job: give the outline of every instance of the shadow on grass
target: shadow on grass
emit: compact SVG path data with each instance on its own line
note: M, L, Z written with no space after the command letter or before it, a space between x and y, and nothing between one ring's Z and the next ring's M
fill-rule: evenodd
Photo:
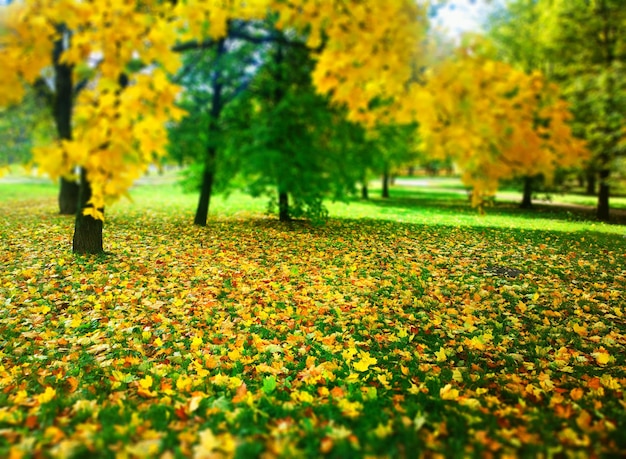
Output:
M475 216L478 211L471 206L466 192L462 190L455 191L407 188L393 188L391 198L373 197L366 201L353 198L352 202L358 202L362 205L377 207L399 217L413 213L432 214L442 214L450 216ZM532 209L521 209L518 202L508 201L496 201L493 205L487 206L484 211L491 216L531 219L542 218L566 222L596 222L595 209L589 207L555 203L534 203ZM626 212L621 209L612 209L610 224L621 225L626 225Z

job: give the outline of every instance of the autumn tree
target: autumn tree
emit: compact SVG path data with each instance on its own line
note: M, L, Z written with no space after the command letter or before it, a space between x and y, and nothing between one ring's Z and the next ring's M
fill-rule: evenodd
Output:
M508 63L514 67L529 74L536 70L546 74L550 73L551 65L546 56L545 48L541 39L541 34L537 34L538 22L540 17L536 2L532 0L516 0L502 5L490 15L488 36L494 43L498 59ZM523 176L523 194L521 208L532 208L532 196L534 185L541 176Z
M473 189L472 202L480 206L486 198L494 194L501 180L517 176L531 176L542 174L550 179L557 167L577 164L587 156L584 145L574 137L568 124L571 115L556 86L549 83L540 72L528 74L506 63L490 59L491 45L481 38L460 47L454 57L444 61L430 69L424 86L414 88L413 101L423 109L420 115L420 134L426 149L435 158L451 157L463 169L463 181Z
M35 161L53 178L65 177L71 180L75 166L80 168L80 198L72 250L79 253L98 253L102 251L102 225L105 205L124 195L129 187L155 157L164 153L167 140L165 123L182 115L173 105L179 90L167 77L178 70L181 61L175 50L186 43L200 44L225 38L229 22L265 19L269 11L278 16L278 29L294 29L306 34L308 47L319 49L312 75L313 83L319 93L329 94L334 103L346 105L349 118L366 124L393 115L392 103L374 110L370 102L382 97L391 102L404 96L418 50L417 46L425 30L426 8L408 0L394 0L387 2L323 2L267 0L221 3L192 1L168 2L154 1L130 2L120 1L86 3L77 0L39 1L2 6L0 54L4 64L0 70L0 106L20 102L26 85L32 85L46 69L52 68L55 45L61 38L65 46L57 62L71 68L74 81L86 81L85 89L75 98L71 125L72 137L34 150ZM61 27L72 33L67 41L60 31Z
M3 34L0 49L5 66L1 69L0 103L18 102L23 97L25 85L34 84L46 69L55 68L57 76L55 113L63 122L58 126L60 139L52 145L34 149L34 160L53 178L64 177L71 181L75 166L80 167L80 198L73 241L73 250L78 253L98 253L102 251L102 223L105 204L119 198L142 172L155 153L161 153L166 142L165 122L182 114L172 105L178 89L168 81L165 70L175 71L179 63L174 57L164 60L163 50L169 50L172 37L167 35L173 25L142 5L133 6L121 1L91 4L73 1L18 3L3 8L2 23ZM150 75L138 73L126 76L129 63L138 59L148 63L161 62L164 68L155 67ZM76 98L73 110L71 106L72 80L87 80L86 87Z

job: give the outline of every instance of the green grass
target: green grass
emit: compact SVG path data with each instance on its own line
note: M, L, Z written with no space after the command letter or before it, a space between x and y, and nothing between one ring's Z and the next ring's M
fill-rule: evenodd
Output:
M92 258L71 255L72 218L56 215L56 187L51 184L0 184L0 456L96 457L233 457L414 457L418 455L453 457L520 456L617 456L626 454L625 428L626 342L626 233L624 225L597 223L579 210L545 206L529 213L503 201L479 217L455 189L393 188L392 199L330 204L331 221L320 227L301 222L282 224L264 213L266 201L237 193L212 200L211 216L206 229L191 226L196 196L182 194L168 176L158 185L133 188L131 201L121 201L107 210L105 237L106 256Z

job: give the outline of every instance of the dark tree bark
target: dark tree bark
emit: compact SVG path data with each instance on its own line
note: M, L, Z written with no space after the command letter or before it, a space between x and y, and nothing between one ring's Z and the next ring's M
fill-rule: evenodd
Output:
M390 175L387 167L385 167L385 169L383 173L382 182L382 195L381 193L382 198L389 198L390 196L389 191L390 179Z
M610 175L610 169L601 169L599 173L600 183L599 188L597 208L597 219L604 221L609 221L610 215L610 208L609 204L610 188L608 183L608 179Z
M278 202L279 212L279 221L284 222L288 222L292 220L291 216L289 200L289 188L285 180L286 171L281 170L277 179ZM275 76L276 84L272 96L274 105L278 106L284 97L284 91L282 85L284 82L284 78L282 66L284 59L283 47L278 43L275 61L277 72Z
M194 225L206 226L207 222L214 177L213 167L205 163L203 173L199 199L194 221ZM209 148L207 151L207 159L215 160L215 148Z
M72 66L60 62L60 58L64 50L64 36L66 33L65 27L59 25L58 30L62 37L56 41L53 52L54 76L54 82L55 92L52 109L59 140L71 140L72 136L71 122L73 103L73 89ZM58 199L60 213L64 215L75 215L78 209L79 184L61 177Z
M79 210L76 214L75 228L73 239L73 252L79 254L99 254L103 253L103 221L95 219L90 215L85 215L82 210L92 207L88 202L91 197L91 187L86 174L84 170L81 170L80 178L79 201ZM99 210L104 213L104 208Z
M595 170L589 169L588 169L586 173L586 194L590 196L595 196L596 194L596 174Z
M369 195L368 186L366 183L363 183L361 187L361 198L365 200L367 200L369 199Z
M79 184L73 181L68 180L61 177L58 199L60 215L75 215L78 210L78 204Z
M278 197L279 199L279 221L284 222L291 221L291 217L289 209L289 197L287 191L279 191Z
M533 182L533 177L525 176L524 179L523 197L521 202L520 207L524 209L529 209L533 206L532 202Z
M215 140L219 132L219 121L224 104L223 95L223 91L222 70L218 62L211 78L212 96L210 118L208 127L209 135L209 142L206 152L200 194L197 208L194 220L194 225L206 226L210 206L210 202L214 180L217 151ZM217 61L226 53L225 40L220 40L217 44Z

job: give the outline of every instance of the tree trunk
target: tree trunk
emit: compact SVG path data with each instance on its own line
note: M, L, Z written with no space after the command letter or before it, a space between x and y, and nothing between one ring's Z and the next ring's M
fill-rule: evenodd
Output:
M210 204L214 175L213 167L209 164L205 164L203 174L200 195L194 221L194 225L206 226ZM215 155L214 148L208 148L213 151L212 158ZM206 155L212 155L208 151Z
M78 208L79 184L73 181L70 181L64 178L60 178L60 186L58 198L59 208L60 214L65 215L76 215Z
M289 199L287 191L279 191L279 221L284 222L292 221L289 210Z
M599 173L600 183L598 196L597 213L597 218L602 221L609 221L610 215L610 208L609 204L610 188L608 183L608 179L610 175L610 169L602 169Z
M369 198L368 185L365 183L363 183L361 187L361 198L364 200L368 200Z
M61 38L56 41L53 52L54 76L54 82L55 92L52 109L58 137L59 140L71 140L72 136L71 120L72 116L73 100L73 89L72 66L60 63L60 58L64 50L64 42L66 31L64 26L59 26L57 31L61 34ZM72 181L62 178L60 182L60 188L58 198L59 208L60 214L67 215L76 215L78 208L79 185Z
M390 197L389 192L390 179L390 175L387 169L388 168L385 168L382 179L382 195L381 193L382 198L388 198Z
M103 253L103 221L95 219L90 215L85 215L82 210L92 207L88 202L91 197L91 187L87 177L85 171L81 169L79 196L79 210L76 214L76 219L73 240L73 252L79 254L99 254ZM99 210L104 213L104 208Z
M596 194L596 174L595 170L589 169L588 169L586 173L587 186L586 189L586 194L590 196L595 196Z
M520 207L524 209L528 209L532 208L532 204L533 178L529 176L524 176L524 185L522 203L521 201Z
M212 190L215 172L215 165L217 154L216 139L219 133L219 121L224 104L222 95L223 91L222 72L219 60L211 77L212 97L210 118L208 126L208 133L210 145L207 147L200 195L194 221L194 225L206 226L209 210ZM224 40L220 40L217 45L217 60L226 53L225 43Z

